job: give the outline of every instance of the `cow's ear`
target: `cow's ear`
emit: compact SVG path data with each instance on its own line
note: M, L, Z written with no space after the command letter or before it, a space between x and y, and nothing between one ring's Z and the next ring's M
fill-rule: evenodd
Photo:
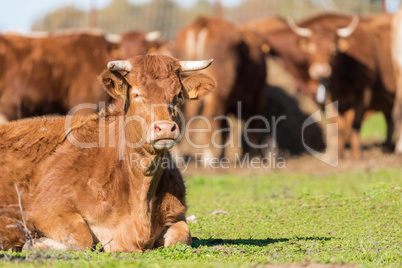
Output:
M108 93L111 96L116 99L123 98L123 99L127 96L127 92L129 87L129 85L125 78L118 72L114 71L104 70L98 77L98 79L101 84Z
M216 81L210 76L206 74L202 73L198 73L186 78L182 81L182 83L184 87L183 93L185 98L187 99L191 99L195 100L201 98L216 88Z
M344 38L339 38L337 42L337 47L340 52L345 52L349 49L351 45L349 40Z

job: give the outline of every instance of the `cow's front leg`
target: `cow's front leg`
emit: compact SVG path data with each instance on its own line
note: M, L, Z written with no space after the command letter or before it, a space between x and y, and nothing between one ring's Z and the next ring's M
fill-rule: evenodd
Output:
M46 237L42 237L37 239L32 239L32 241L30 241L26 242L22 249L23 250L29 250L33 249L38 250L61 250L65 251L69 249L67 245L54 240Z
M383 149L384 148L386 152L390 152L394 151L394 146L396 145L392 142L392 138L394 133L394 122L391 113L384 112L384 115L386 120L387 126L387 130L386 139L383 145Z
M180 242L184 244L191 245L192 241L191 235L189 227L185 221L180 221L175 223L169 227L164 231L156 242L154 247L168 247L174 245L175 245Z
M360 159L361 157L361 153L362 147L361 149L360 131L364 115L366 111L365 107L363 103L361 103L355 107L355 115L352 126L352 130L350 143L351 147L351 155L353 159Z
M221 157L220 156L224 146L221 146L226 142L222 138L221 124L220 120L227 120L223 118L218 117L224 115L224 105L217 103L217 101L220 98L212 93L204 98L204 105L202 115L204 119L209 126L210 130L202 133L202 144L201 149L204 145L208 145L203 152L203 162L209 164L215 158Z
M33 218L32 219L37 230L44 234L45 238L34 241L32 248L40 249L59 250L74 250L78 251L93 247L95 242L91 232L87 224L79 214L75 213L70 213L68 214L37 219Z

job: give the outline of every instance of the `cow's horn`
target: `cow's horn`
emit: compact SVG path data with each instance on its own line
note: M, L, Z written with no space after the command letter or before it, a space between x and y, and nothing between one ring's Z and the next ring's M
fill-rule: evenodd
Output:
M117 34L105 34L104 36L107 41L111 43L116 43L114 44L120 43L122 39L121 35Z
M337 35L340 37L345 38L349 37L356 29L358 25L359 21L359 17L357 16L353 16L351 23L347 26L343 28L339 28L337 31Z
M145 40L148 42L153 42L157 40L161 37L161 32L159 31L151 31L153 32L148 32L145 37Z
M107 68L112 71L125 71L130 72L132 67L130 62L126 60L120 60L116 61L112 61L107 64Z
M179 62L181 66L181 72L192 71L196 71L204 69L210 66L213 61L213 59L208 59L210 60L192 61L181 61Z
M298 35L304 37L311 37L312 33L311 29L299 27L292 18L288 18L287 21L288 24L291 30Z

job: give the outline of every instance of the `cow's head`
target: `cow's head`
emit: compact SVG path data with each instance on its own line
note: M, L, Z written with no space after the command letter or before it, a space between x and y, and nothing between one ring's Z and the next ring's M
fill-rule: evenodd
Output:
M359 22L359 17L354 16L346 27L338 27L335 19L331 24L331 19L336 17L327 18L323 17L319 19L313 19L309 22L304 23L308 27L299 27L293 20L289 19L288 24L290 28L298 37L297 44L302 51L306 52L309 56L308 75L312 79L311 84L316 84L317 86L323 81L329 78L332 72L331 64L337 52L345 52L349 47L349 43L348 38L356 29ZM346 18L341 16L343 22Z
M202 73L197 73L183 79L180 75L184 72L201 70L208 67L213 60L197 61L180 61L172 57L159 55L157 56L149 55L147 56L138 56L127 60L108 62L108 68L98 77L101 83L111 96L117 99L122 99L125 103L126 139L131 143L143 142L144 147L149 151L159 153L171 148L182 138L179 127L182 118L180 108L184 100L194 100L199 99L214 89L216 85L214 78Z

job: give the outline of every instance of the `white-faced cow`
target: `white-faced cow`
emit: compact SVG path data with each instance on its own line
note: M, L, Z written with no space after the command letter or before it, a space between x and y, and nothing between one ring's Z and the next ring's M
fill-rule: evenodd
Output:
M83 250L101 242L105 251L141 251L156 247L174 245L179 242L191 244L190 231L185 219L186 207L184 182L168 151L180 140L180 114L178 109L185 99L201 98L215 88L215 81L210 76L200 73L181 79L181 73L188 71L194 71L206 68L212 61L181 61L168 56L137 56L128 60L110 62L107 69L99 75L100 83L112 97L122 99L125 104L124 111L103 111L99 114L69 117L45 117L11 122L0 126L0 238L2 249L17 249L23 246L29 233L35 240L34 247L49 247L63 249ZM24 220L28 229L21 233L24 228ZM21 200L21 210L17 207Z

